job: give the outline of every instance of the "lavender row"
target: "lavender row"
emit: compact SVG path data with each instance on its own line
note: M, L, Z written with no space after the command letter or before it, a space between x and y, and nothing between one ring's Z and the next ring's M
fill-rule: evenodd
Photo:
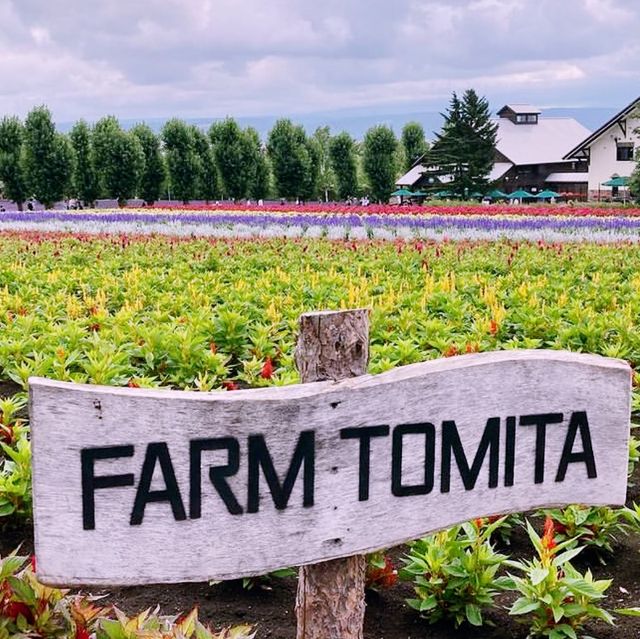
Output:
M50 211L31 212L6 212L0 215L0 222L32 223L49 222L65 222L115 224L127 223L144 224L192 224L265 226L269 225L294 226L305 228L312 226L324 227L388 229L432 229L477 230L497 232L505 232L523 230L551 230L565 232L585 230L592 231L637 232L640 228L640 218L614 217L544 217L446 216L406 216L306 214L291 214L181 213L177 214L165 213L116 212L102 213L74 213Z

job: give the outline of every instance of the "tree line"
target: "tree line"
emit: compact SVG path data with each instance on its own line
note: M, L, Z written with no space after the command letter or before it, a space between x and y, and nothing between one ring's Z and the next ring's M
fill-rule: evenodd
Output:
M399 140L389 126L377 125L367 131L362 141L357 141L346 131L333 136L328 126L320 127L311 135L287 118L276 121L264 142L253 127L241 128L232 117L216 122L206 131L175 118L167 121L158 135L144 123L126 131L114 116L103 117L92 126L80 119L66 135L57 131L47 106L39 106L30 111L23 122L16 116L7 116L0 120L0 187L4 197L15 202L20 210L32 197L47 208L70 197L90 208L100 198L116 199L120 205L137 196L149 204L165 198L187 202L195 200L286 198L304 200L343 200L367 194L373 201L386 202L397 178L429 150L423 127L417 122L406 123Z

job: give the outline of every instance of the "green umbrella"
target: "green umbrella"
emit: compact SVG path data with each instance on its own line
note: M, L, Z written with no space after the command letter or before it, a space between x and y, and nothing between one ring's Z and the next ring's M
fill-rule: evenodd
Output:
M495 189L487 193L487 197L489 197L493 199L508 199L509 196L505 193L497 189Z
M405 188L401 188L391 193L391 196L405 197L409 197L414 195L414 193L409 190Z
M524 190L518 190L514 192L507 195L508 199L530 199L534 197L536 197L535 196L528 192Z
M477 191L472 193L471 193L470 197L473 198L480 198L484 196L481 192Z
M428 195L428 193L427 193L420 190L413 192L413 194L412 195L416 197L424 197Z
M546 199L557 198L555 199L562 197L560 193L550 190L544 190L535 195L536 198L541 199Z
M602 183L603 186L618 187L627 187L629 182L629 177L614 176L609 180Z
M442 190L434 193L432 195L437 198L450 197L453 195L451 191L446 190Z

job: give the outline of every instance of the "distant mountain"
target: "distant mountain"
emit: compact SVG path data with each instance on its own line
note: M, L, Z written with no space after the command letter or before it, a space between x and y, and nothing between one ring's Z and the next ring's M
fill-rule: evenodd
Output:
M398 136L406 122L413 121L420 122L424 127L427 138L432 139L442 126L442 117L440 113L431 111L400 113L374 113L360 109L284 116L303 126L310 134L318 127L328 125L334 134L345 130L357 139L362 139L366 131L372 126L380 124L390 125ZM543 117L573 117L592 132L613 116L618 110L613 108L577 108L552 108L543 110ZM263 140L267 138L268 133L277 119L282 116L236 117L236 119L242 127L251 126L257 129ZM168 118L148 118L146 119L121 119L122 126L127 130L142 120L158 133ZM224 118L183 118L187 122L206 129L213 123ZM67 132L74 123L58 123L59 131Z

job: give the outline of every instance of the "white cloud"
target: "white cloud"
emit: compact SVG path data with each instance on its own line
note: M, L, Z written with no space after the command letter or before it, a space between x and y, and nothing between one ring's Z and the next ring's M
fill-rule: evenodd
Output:
M268 0L103 0L93 3L82 0L0 0L0 113L24 114L35 104L48 103L58 120L98 117L108 112L124 117L273 114L415 102L441 109L451 92L472 86L498 101L504 98L537 101L544 95L546 103L585 102L618 106L637 94L640 54L635 36L640 29L640 6L620 0L399 0L393 3L364 0Z

